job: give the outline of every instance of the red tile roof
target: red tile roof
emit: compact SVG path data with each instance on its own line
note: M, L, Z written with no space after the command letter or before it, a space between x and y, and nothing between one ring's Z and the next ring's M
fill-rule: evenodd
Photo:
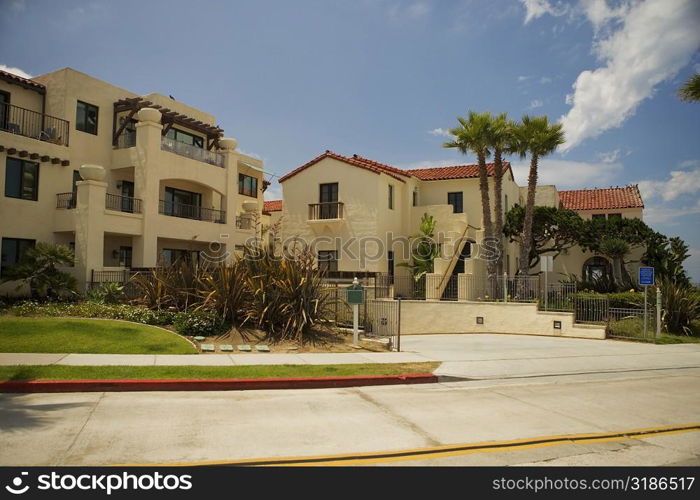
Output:
M368 159L355 154L351 157L347 157L328 150L327 151L301 166L281 177L278 182L283 182L309 167L326 158L332 158L362 168L372 171L378 174L383 173L403 182L406 181L401 177L409 177L414 176L422 180L442 180L466 178L474 178L478 177L478 165L464 165L429 168L408 170L404 170ZM487 164L488 175L493 177L494 171L494 163ZM510 162L503 162L505 172L510 170Z
M282 211L282 200L272 200L270 201L264 201L263 209L263 213L268 213Z
M354 155L351 157L347 157L328 150L312 160L281 177L278 182L283 182L306 169L326 158L332 158L373 172L379 174L383 173L392 177L402 182L406 181L399 176L410 176L405 171L383 164Z
M634 208L643 208L644 204L637 185L631 185L631 186L560 191L559 195L562 208L574 210L590 210L611 209Z
M11 83L15 83L27 87L31 87L41 91L45 92L46 88L44 85L34 81L17 75L6 71L0 70L0 79L7 81Z
M478 177L478 164L471 164L469 165L463 165L439 167L408 170L406 172L422 180L430 181L433 180L443 180L469 178L474 178ZM494 163L487 163L487 172L488 176L494 176ZM503 162L504 172L510 169L510 162Z

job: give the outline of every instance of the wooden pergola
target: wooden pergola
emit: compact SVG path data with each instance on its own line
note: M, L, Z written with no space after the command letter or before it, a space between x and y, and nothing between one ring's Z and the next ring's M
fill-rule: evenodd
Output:
M206 146L208 151L218 145L218 141L223 135L224 130L217 126L208 124L154 103L141 97L134 97L121 99L114 103L113 144L116 146L119 137L123 132L128 124L132 121L135 114L141 109L147 107L157 109L161 112L163 128L162 133L163 137L175 125L179 125L200 133L206 136L207 140ZM123 112L129 112L122 124L118 126L116 120L117 114Z

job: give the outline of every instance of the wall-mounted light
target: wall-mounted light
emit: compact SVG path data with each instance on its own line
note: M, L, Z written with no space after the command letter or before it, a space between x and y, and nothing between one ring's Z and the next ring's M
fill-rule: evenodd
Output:
M556 329L561 329L562 327L561 321L555 321L557 320L553 321L553 328Z
M119 251L115 249L116 250L113 250L112 254L113 258L117 259L118 257L119 259Z
M120 181L119 180L116 184L116 188L119 189L123 188L122 187L122 182Z

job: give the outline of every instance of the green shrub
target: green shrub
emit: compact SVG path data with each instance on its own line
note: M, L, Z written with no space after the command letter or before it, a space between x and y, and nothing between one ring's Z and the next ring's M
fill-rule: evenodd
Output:
M218 314L212 311L193 311L175 314L173 324L177 332L183 335L196 336L211 336L222 332L224 328L224 321Z
M167 311L154 311L144 307L121 304L106 304L88 301L73 303L62 302L44 303L28 300L19 303L10 308L8 312L17 316L40 316L63 317L73 317L117 319L152 325L161 325L172 324L174 313Z
M86 298L90 301L106 304L114 304L118 303L124 299L124 286L117 283L102 283L97 287L89 289L86 294Z

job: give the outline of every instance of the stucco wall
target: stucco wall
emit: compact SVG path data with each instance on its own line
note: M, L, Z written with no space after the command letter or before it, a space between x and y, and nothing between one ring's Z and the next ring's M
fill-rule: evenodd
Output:
M499 333L575 337L601 339L605 338L605 330L603 326L581 325L574 325L572 313L539 312L535 304L504 304L468 302L421 301L401 300L401 335L422 334L478 333ZM554 321L561 321L561 330L553 328ZM476 324L477 315L484 318L484 324Z

